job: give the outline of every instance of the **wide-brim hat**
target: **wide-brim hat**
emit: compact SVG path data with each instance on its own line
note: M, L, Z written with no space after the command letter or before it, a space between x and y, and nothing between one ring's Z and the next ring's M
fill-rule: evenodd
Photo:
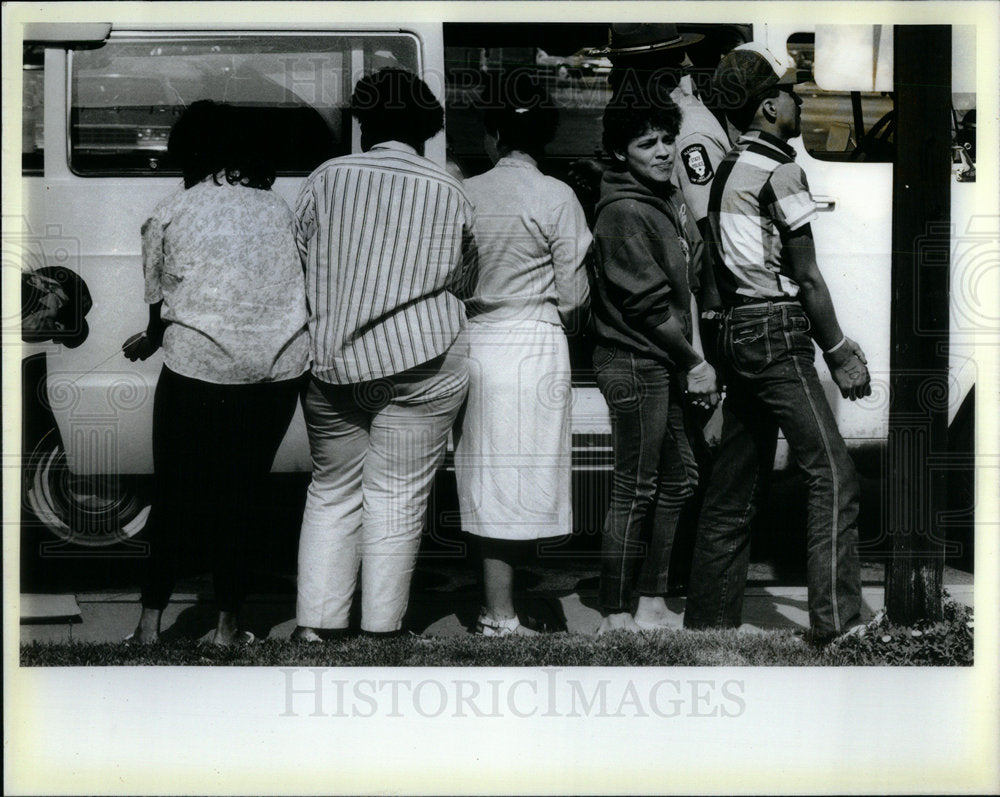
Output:
M676 24L668 23L617 23L610 26L608 47L601 54L612 56L645 54L686 47L700 41L704 38L703 34L693 33L680 33Z

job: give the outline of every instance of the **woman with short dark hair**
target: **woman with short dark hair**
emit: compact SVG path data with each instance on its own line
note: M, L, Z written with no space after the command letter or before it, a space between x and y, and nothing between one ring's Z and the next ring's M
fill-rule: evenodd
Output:
M715 373L702 355L692 288L696 284L702 243L679 190L671 183L681 116L679 109L664 97L654 104L639 97L616 96L605 110L603 141L616 166L603 176L594 233L596 254L592 284L592 320L596 342L593 359L597 382L611 412L614 458L611 499L603 534L600 600L603 619L599 631L666 628L673 621L664 601L673 539L681 510L697 484L696 466L684 427L682 393L706 405L717 403ZM634 616L631 609L633 588L640 594Z
M423 156L425 141L441 131L444 109L421 78L399 69L386 69L358 80L350 106L361 126L362 152L332 159L318 167L304 182L296 204L297 240L306 270L313 362L303 404L313 466L300 533L296 640L314 643L350 632L351 609L360 580L360 631L377 636L401 634L433 480L467 389L465 348L457 341L466 317L459 292L471 259L472 208L459 182L440 165Z
M570 368L566 331L578 323L589 294L584 260L591 241L583 211L570 186L540 172L538 165L555 131L559 115L543 89L522 74L504 82L496 95L488 98L485 116L486 148L495 164L492 170L466 181L465 188L476 209L475 236L479 258L478 284L467 302L470 373L469 397L455 437L455 464L463 528L478 538L482 557L485 600L475 630L494 637L529 632L520 623L513 602L513 569L530 541L572 533L571 495Z
M295 242L293 216L285 201L269 190L276 173L264 138L242 124L239 109L209 101L193 102L172 129L167 152L184 175L184 187L159 204L142 227L145 300L151 306L148 330L128 340L122 350L131 361L148 358L162 345L165 359L154 397L153 450L156 487L150 524L148 568L142 591L142 615L130 640L145 643L158 640L162 615L173 589L179 554L186 545L207 542L219 613L216 627L206 640L222 645L252 640L253 633L239 629L238 615L246 593L246 540L263 510L267 475L292 417L309 357L304 281Z
M361 126L361 150L368 151L373 145L389 140L402 141L422 154L426 141L438 133L444 126L444 109L425 82L409 71L399 68L385 68L359 79L351 98L350 110Z

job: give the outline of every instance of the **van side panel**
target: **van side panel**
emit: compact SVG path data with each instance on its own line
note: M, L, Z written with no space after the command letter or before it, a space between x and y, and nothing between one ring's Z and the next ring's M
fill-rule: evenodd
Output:
M28 233L59 253L60 262L77 272L87 283L94 304L87 318L91 334L76 350L48 344L48 399L61 434L70 469L77 474L143 474L152 472L152 409L155 386L163 360L160 352L144 362L129 363L121 353L121 343L146 326L147 316L143 296L140 227L158 202L183 184L178 176L79 176L70 171L68 130L70 118L69 54L64 47L54 46L46 48L44 86L45 176L24 178ZM409 35L416 39L420 71L444 105L444 61L441 25L418 25L406 31L369 31L373 34ZM310 467L309 450L300 409L273 465L277 471L307 471ZM302 177L280 177L274 189L293 205ZM443 132L427 143L427 156L442 164L445 160L445 138ZM351 37L363 37L368 31L351 31Z

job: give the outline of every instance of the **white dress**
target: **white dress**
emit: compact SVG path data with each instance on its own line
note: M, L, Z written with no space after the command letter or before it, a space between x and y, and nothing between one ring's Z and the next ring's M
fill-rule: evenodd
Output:
M521 541L572 533L570 404L572 397L568 348L561 320L586 303L589 295L584 261L591 239L582 208L569 186L542 174L532 163L505 157L488 173L465 181L466 192L476 208L475 236L479 259L479 277L474 295L466 304L470 319L464 333L469 345L470 386L466 406L455 430L455 464L463 529L478 536Z

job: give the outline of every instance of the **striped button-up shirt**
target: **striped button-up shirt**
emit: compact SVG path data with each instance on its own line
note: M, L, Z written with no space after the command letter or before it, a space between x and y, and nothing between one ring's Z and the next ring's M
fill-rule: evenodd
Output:
M816 219L816 206L810 194L805 174L794 160L795 151L778 137L753 129L742 136L720 165L711 189L709 212L715 258L716 281L723 303L728 307L756 300L787 300L797 297L799 286L786 272L782 236Z
M357 383L399 373L438 357L450 347L466 322L463 303L457 296L474 262L472 233L473 209L459 182L406 144L393 141L379 144L365 153L335 158L320 166L304 183L296 204L297 242L305 265L314 377L333 384Z

